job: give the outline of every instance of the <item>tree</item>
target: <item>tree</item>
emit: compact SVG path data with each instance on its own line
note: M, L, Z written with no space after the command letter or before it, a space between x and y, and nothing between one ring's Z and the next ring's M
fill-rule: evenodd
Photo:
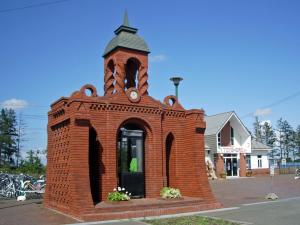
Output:
M253 123L254 129L254 134L256 141L260 142L262 141L261 126L260 122L258 118L258 116L255 117L255 122Z
M15 154L17 146L16 143L17 137L16 122L16 118L15 111L11 109L2 109L0 115L0 165L9 165L12 163L13 159L13 155Z
M44 167L41 162L40 156L40 152L39 150L33 151L34 150L30 150L25 154L27 154L26 159L23 161L22 162L21 169L26 173L39 174L43 172L44 172Z
M289 123L281 118L277 121L277 128L279 133L277 139L278 145L280 152L280 159L285 159L289 158L290 152L292 152L292 151L294 147L294 133L293 129Z
M296 160L297 152L297 148L296 141L297 135L296 131L293 130L292 133L292 138L290 144L290 151L292 154L292 158L294 162Z
M17 126L17 135L16 144L17 146L15 155L16 161L16 165L18 168L21 156L20 151L21 153L22 144L25 140L24 135L25 137L25 129L26 125L24 121L21 112L18 117Z
M295 132L295 142L296 154L299 158L300 156L300 126L299 124Z
M272 126L269 122L264 122L262 126L261 124L261 138L262 143L268 146L272 149L270 153L271 158L274 158L276 151L276 149L274 149L274 144L276 140L276 138L274 130Z

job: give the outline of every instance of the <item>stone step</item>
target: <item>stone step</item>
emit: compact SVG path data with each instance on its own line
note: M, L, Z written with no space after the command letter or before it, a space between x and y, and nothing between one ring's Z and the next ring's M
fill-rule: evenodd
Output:
M159 208L143 208L132 210L124 209L123 211L115 212L99 212L81 215L84 221L107 220L124 219L135 218L146 217L173 214L181 213L194 212L213 209L219 208L222 206L218 203L212 203L208 204L208 203L195 204L195 201L194 203L190 205L180 206L176 205L176 204L172 206L166 207L163 206Z
M98 212L113 212L132 211L139 210L154 209L165 208L174 207L187 206L203 204L204 202L202 199L198 198L185 197L181 199L134 199L129 201L119 202L103 202L97 205L96 204L95 211Z

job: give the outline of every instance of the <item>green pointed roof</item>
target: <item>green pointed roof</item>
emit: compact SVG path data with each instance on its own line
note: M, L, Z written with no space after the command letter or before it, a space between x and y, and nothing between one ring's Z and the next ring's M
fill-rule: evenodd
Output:
M113 32L117 35L109 42L104 51L103 57L104 57L115 49L119 47L136 50L148 53L150 52L148 47L146 43L143 38L142 38L136 34L138 30L138 29L131 27L130 28L127 11L125 11L123 23L119 28L114 31L116 32Z

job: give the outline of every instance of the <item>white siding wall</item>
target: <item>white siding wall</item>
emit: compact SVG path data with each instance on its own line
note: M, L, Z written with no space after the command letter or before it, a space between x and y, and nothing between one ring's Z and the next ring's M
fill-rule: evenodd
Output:
M269 152L267 151L259 150L261 151L252 151L251 158L251 169L258 169L269 168L269 163L267 153ZM262 167L259 168L258 165L258 157L256 156L261 155L262 157Z

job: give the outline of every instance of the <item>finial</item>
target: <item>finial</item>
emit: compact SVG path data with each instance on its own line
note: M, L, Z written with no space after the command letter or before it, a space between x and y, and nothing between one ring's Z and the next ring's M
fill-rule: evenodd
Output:
M126 8L124 15L123 26L129 27L129 23L127 10Z

